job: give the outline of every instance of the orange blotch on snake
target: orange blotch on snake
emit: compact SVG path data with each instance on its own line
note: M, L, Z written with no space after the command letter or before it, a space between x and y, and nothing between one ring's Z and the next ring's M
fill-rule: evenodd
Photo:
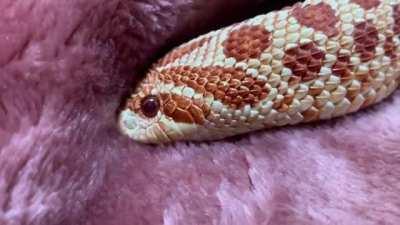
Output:
M215 66L217 67L194 68L180 67L172 68L161 71L162 74L167 74L170 76L159 76L165 78L178 76L184 85L191 87L198 93L205 94L209 94L213 96L227 105L234 108L240 108L247 104L254 105L263 99L267 97L269 91L265 87L266 81L256 80L255 78L248 76L244 70L237 68L226 68ZM187 80L181 78L185 76L191 76L192 73L196 73L200 76L195 80ZM165 79L160 81L168 83Z
M352 3L355 3L359 5L366 10L367 10L377 7L382 2L379 0L351 0Z
M207 83L206 87L205 85L206 91L207 91L212 93L218 90L218 88L217 84L209 82L210 83Z
M240 61L252 58L258 58L264 50L268 48L271 44L272 39L271 32L267 31L265 27L260 25L256 26L251 26L245 25L238 29L234 30L230 33L228 38L223 43L224 50L224 54L228 57L232 57L239 61Z
M350 59L350 55L342 54L338 54L337 57L337 62L333 65L332 69L332 73L335 75L339 76L341 79L341 83L346 82L352 79L353 74L352 70L353 71L354 66L351 64Z
M397 62L398 56L398 54L396 52L396 46L393 39L393 36L388 36L386 38L383 48L384 46L385 55L391 58L392 62L393 63Z
M355 30L353 36L355 43L355 51L360 54L361 62L365 62L369 61L375 57L376 48L379 43L378 31L372 22L368 21L369 22L361 22L355 25Z
M308 5L304 7L301 7L300 4L296 5L293 9L292 14L298 21L301 25L313 28L318 31L321 31L329 37L335 36L340 33L336 25L339 21L339 18L335 15L335 11L331 7L331 6L325 3L320 3L315 5Z
M163 110L164 108L163 112L167 115L172 115L175 110L176 110L177 106L177 104L173 101L169 101L165 103L164 102Z
M297 47L289 49L285 52L285 55L283 61L283 65L288 68L292 70L293 75L299 77L304 82L310 81L316 78L322 67L324 58L325 58L325 53L321 50L317 48L315 44L311 42L312 43L301 45Z
M233 78L233 80L232 78L229 82L230 87L234 89L237 89L241 84L240 80L238 79Z
M193 104L188 108L190 109L188 109L196 123L199 124L203 124L205 120L205 116L203 111L202 110L198 105Z
M165 115L171 118L176 122L189 123L203 124L205 121L205 117L209 115L210 111L209 107L203 103L184 96L182 96L175 94L161 94L162 106L162 110Z
M189 111L179 108L177 108L171 116L174 120L174 121L178 122L187 123L194 123L194 119L191 115Z

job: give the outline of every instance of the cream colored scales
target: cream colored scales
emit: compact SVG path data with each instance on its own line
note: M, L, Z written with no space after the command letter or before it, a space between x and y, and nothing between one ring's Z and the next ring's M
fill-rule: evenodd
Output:
M399 83L399 67L400 1L358 0L344 0L338 1L325 0L321 1L306 1L285 9L258 16L234 25L201 36L175 49L155 64L127 102L126 107L119 115L119 125L123 133L135 140L147 143L160 143L181 140L213 140L261 129L319 120L324 120L354 112L381 101L395 90Z

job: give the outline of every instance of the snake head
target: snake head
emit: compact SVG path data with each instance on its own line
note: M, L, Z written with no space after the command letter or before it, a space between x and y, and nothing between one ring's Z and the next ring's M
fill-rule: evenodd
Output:
M161 73L157 70L153 70L148 73L145 79L139 85L136 90L127 101L125 106L119 116L119 126L122 131L131 138L136 141L146 143L165 143L179 140L196 139L197 135L196 131L205 123L205 117L209 112L208 106L204 103L203 98L195 99L185 96L184 86L176 87L176 84L169 84L160 80Z

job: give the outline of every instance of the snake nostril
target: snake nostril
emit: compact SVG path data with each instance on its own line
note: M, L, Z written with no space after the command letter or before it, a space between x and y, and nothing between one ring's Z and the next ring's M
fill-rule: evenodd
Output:
M160 108L160 103L158 97L154 95L148 95L141 100L141 109L144 115L147 117L151 118L156 116Z

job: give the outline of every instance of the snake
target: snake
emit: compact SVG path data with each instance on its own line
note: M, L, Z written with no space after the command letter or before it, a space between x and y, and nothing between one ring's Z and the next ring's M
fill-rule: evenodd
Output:
M180 141L213 141L248 133L258 130L331 119L353 113L380 102L396 90L400 81L399 61L400 47L400 0L306 0L281 9L269 12L199 36L173 49L153 64L143 78L130 94L118 116L118 126L123 134L138 142L156 144Z

